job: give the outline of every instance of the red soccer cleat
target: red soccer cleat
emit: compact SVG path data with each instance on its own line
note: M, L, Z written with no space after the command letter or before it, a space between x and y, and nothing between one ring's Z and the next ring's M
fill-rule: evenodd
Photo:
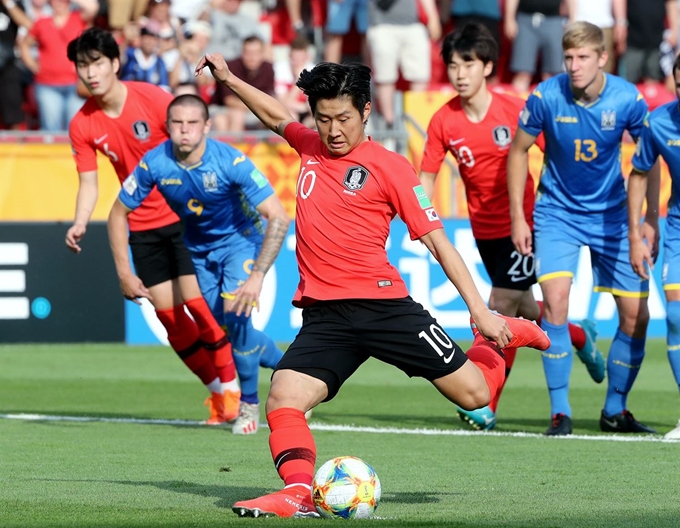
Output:
M494 312L495 315L505 320L508 325L513 336L509 343L506 347L516 348L525 347L531 347L542 351L548 349L551 343L549 338L546 333L534 322L526 319L507 316ZM470 322L475 339L480 333L472 316Z
M312 497L310 488L301 484L296 484L285 488L279 491L253 499L244 501L239 501L232 506L232 511L242 517L258 517L262 516L267 517L320 517L316 510Z

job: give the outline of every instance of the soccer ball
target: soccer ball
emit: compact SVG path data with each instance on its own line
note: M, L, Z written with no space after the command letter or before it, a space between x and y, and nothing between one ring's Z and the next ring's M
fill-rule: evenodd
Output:
M324 463L316 473L312 486L313 499L317 510L322 517L338 517L348 519L361 519L371 517L376 509L381 498L381 486L380 481L374 469L368 464L356 457L350 456L340 456L332 459Z

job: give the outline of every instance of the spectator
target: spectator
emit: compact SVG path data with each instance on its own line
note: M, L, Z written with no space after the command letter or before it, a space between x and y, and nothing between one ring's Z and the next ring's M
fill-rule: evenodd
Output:
M230 70L239 78L258 89L273 97L275 91L274 82L274 71L272 63L265 60L265 52L264 43L259 36L250 36L244 40L241 57L227 63ZM212 117L213 130L237 132L245 130L246 126L260 128L260 122L237 96L222 83L218 83L213 97L213 103L210 113Z
M200 96L197 84L192 82L184 82L186 83L181 83L174 87L172 91L173 95L176 97L187 94L196 95Z
M213 31L209 48L211 53L220 52L227 62L239 58L246 38L255 35L260 35L258 23L255 19L240 10L242 0L211 0L212 9L205 11L203 17L206 17Z
M127 26L129 22L138 22L145 13L149 4L149 0L107 0L108 12L108 21L109 27L113 30L112 33L118 38L122 36L123 29Z
M296 119L311 128L315 127L306 96L296 85L299 75L304 69L311 70L315 65L311 58L309 49L310 44L305 37L298 37L291 43L288 61L278 61L274 63L275 93L277 98L290 112Z
M126 61L121 72L121 80L147 82L158 86L170 92L170 86L168 73L165 64L158 54L159 42L159 37L155 26L150 23L141 29L139 43L139 47L128 47L126 53Z
M35 76L35 93L38 109L41 129L47 131L67 131L70 120L80 108L84 101L77 93L77 76L73 66L65 55L68 42L77 37L92 21L98 12L99 6L97 0L78 0L74 2L78 9L72 11L69 0L49 0L53 15L36 20L28 33L20 43L21 57L25 65ZM35 43L38 48L37 61L31 53L31 48Z
M500 48L501 43L500 30L500 23L502 18L500 4L499 0L440 0L440 7L441 19L444 26L450 19L455 29L459 30L469 23L478 23L488 28Z
M605 40L605 50L608 55L608 59L603 70L608 73L614 73L616 64L617 54L621 54L625 51L628 25L626 0L600 0L596 2L592 0L569 0L570 4L571 22L578 20L589 22L596 25L602 29Z
M673 50L677 44L678 36L678 21L677 0L627 0L627 9L629 25L626 51L621 59L621 69L620 74L630 82L635 83L643 82L652 83L659 81L664 78L660 64L660 47L664 38L665 21L668 20L669 31L667 41Z
M33 22L44 17L50 17L52 14L52 10L49 4L48 0L30 0L25 6L25 12Z
M162 55L163 60L169 73L170 87L174 90L176 86L188 82L197 83L201 86L214 83L212 77L204 75L196 79L194 75L194 68L201 56L205 53L212 34L212 30L207 22L199 20L195 20L186 23L182 27L184 37L178 48L170 50Z
M543 80L563 71L563 54L561 42L565 20L560 13L561 0L506 0L504 28L505 36L513 42L510 66L511 71L515 74L512 81L514 89L519 93L525 93L529 90L537 65L539 53L541 57L542 72L541 76ZM571 5L567 4L568 16Z
M165 52L177 47L177 41L179 30L181 25L179 19L171 15L170 8L171 3L170 0L151 0L148 7L147 16L142 18L140 22L143 25L153 24L157 29L158 34L160 38L158 53L162 55Z
M2 95L0 99L0 126L7 129L19 129L24 119L23 113L21 108L23 100L20 69L16 65L15 44L20 27L27 28L33 24L24 11L22 1L2 0L0 4L0 91Z
M373 71L373 78L377 87L377 96L380 112L388 129L393 128L395 116L395 91L400 69L403 77L410 85L410 90L421 91L426 89L431 77L431 47L429 39L438 40L441 34L441 24L438 16L429 16L427 28L420 20L418 2L422 2L426 12L436 14L434 0L377 0L369 2L369 28L367 32L367 38Z
M189 21L197 19L204 11L209 4L209 0L172 0L170 7L170 12L171 16L175 17L183 24Z
M324 49L324 60L337 63L341 62L344 37L350 32L353 20L354 26L362 41L361 48L363 52L365 45L365 37L368 27L368 0L328 0L328 12L326 30L327 37Z

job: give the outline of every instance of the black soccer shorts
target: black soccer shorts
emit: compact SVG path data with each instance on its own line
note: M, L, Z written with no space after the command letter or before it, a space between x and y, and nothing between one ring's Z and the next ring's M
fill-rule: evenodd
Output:
M504 238L485 240L476 240L477 245L482 261L494 287L525 291L530 289L532 285L536 283L534 255L525 256L517 252L510 236Z
M195 274L190 254L184 243L181 223L177 222L164 227L148 230L130 232L129 241L136 273L147 288L176 278L183 275L191 275Z
M323 401L329 401L335 396L342 385L370 356L398 368L411 377L418 376L431 381L455 372L468 360L462 350L446 333L430 314L410 297L405 298L381 300L368 299L321 301L303 309L303 324L297 336L277 365L276 370L290 369L310 375L326 383L329 396Z

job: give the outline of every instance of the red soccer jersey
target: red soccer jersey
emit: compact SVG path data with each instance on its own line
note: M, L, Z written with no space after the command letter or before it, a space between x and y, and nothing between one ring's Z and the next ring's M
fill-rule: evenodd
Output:
M94 97L90 97L71 121L69 132L78 172L97 171L97 149L108 157L122 183L133 170L145 153L169 138L166 123L166 110L173 96L157 86L139 82L125 82L128 91L122 114L116 118L109 117L100 108ZM129 215L130 231L142 231L166 226L179 221L158 190L154 188L143 204Z
M507 162L509 147L518 125L519 115L525 104L523 99L493 92L491 104L485 117L480 123L471 123L461 106L460 98L456 96L434 114L427 129L427 138L421 170L437 174L448 150L452 152L458 163L459 172L465 185L469 216L474 237L478 239L493 239L506 237L511 234L510 208L507 181ZM534 188L532 176L528 174L524 197L524 212L529 224L533 229ZM541 135L539 147L543 141Z
M300 282L293 300L295 306L304 307L318 300L402 298L408 296L408 290L397 269L389 263L385 247L392 220L397 213L406 224L412 239L417 239L443 226L421 187L415 171L408 160L372 141L363 142L347 155L340 157L331 156L317 133L298 123L292 123L285 128L285 139L301 155L301 167L296 190L296 253L300 275Z

